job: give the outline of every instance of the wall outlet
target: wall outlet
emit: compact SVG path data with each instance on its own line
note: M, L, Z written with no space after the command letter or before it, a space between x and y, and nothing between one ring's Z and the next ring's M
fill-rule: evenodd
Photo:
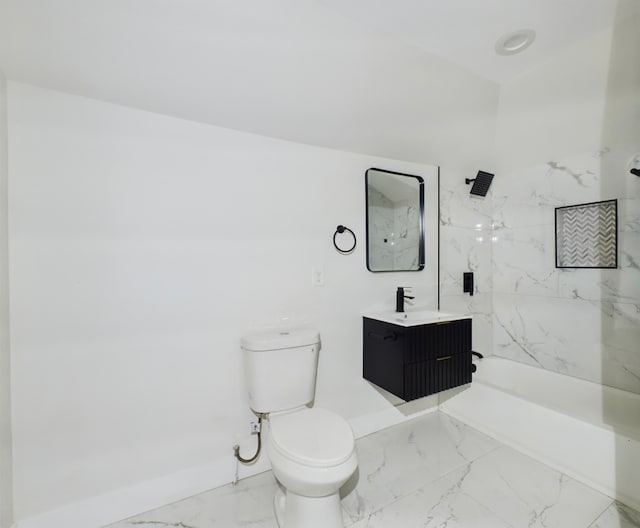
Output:
M316 266L312 268L312 286L316 287L320 286L324 286L324 273L322 267L320 267Z
M250 421L250 431L252 434L261 432L261 425L259 421Z

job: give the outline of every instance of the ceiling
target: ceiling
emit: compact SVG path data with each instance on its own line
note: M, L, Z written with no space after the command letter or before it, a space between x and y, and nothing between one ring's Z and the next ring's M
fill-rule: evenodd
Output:
M342 13L356 22L388 33L408 44L445 58L493 81L504 82L543 62L562 49L612 25L617 4L614 0L370 0L319 0L322 4ZM501 35L523 29L533 29L536 33L536 39L533 45L519 56L502 56L495 53L494 45Z
M325 146L420 161L430 154L425 147L467 116L495 103L499 84L523 73L561 50L612 24L618 0L268 0L45 0L0 0L0 69L12 80L201 122ZM503 33L525 28L536 30L536 41L520 55L497 56L493 44ZM463 89L474 86L472 96Z

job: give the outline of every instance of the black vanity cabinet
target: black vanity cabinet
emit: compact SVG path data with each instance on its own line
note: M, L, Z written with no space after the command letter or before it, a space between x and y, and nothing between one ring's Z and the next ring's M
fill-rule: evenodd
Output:
M472 378L472 360L471 319L463 319L411 326L403 326L363 317L363 377L369 381L406 401L416 399L471 382Z

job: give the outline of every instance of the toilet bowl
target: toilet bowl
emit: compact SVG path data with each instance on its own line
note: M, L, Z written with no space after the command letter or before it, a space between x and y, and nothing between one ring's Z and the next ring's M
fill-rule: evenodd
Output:
M318 407L309 407L315 396L315 384L320 341L318 332L308 327L261 332L246 336L242 341L250 404L255 412L267 415L265 444L275 477L281 486L274 498L274 509L279 528L343 528L343 523L339 489L353 474L358 466L353 433L346 420L334 412Z
M340 502L339 489L357 469L357 459L353 434L347 422L337 414L323 408L305 408L301 410L278 414L269 418L269 431L266 442L268 454L275 477L286 488L286 494L278 493L273 501L280 528L337 528L343 526Z

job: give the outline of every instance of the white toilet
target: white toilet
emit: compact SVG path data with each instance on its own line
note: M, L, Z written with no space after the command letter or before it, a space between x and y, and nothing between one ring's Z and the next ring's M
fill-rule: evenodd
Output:
M257 413L268 413L268 425L265 442L274 475L287 492L279 490L274 499L276 517L280 528L343 528L339 489L357 469L357 460L353 433L346 420L329 410L309 407L314 400L320 338L318 332L310 327L258 332L247 335L241 340L251 408Z

